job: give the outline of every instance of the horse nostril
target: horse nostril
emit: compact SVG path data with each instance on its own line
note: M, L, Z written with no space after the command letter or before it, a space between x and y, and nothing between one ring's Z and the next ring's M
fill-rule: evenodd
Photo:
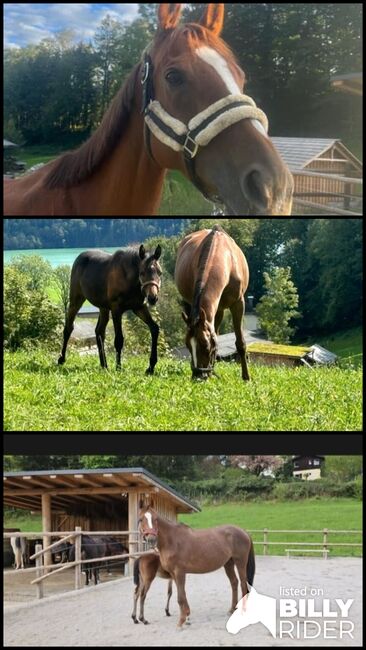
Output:
M148 300L149 304L154 305L158 302L158 297L156 296L148 296Z
M243 192L246 198L251 205L261 210L266 210L269 208L271 200L271 183L264 173L260 169L252 168L249 172L244 175L241 180L241 184Z

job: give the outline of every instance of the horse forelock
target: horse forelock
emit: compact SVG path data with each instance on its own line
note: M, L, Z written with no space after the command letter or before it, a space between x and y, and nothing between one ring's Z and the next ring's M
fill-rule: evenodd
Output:
M226 59L229 64L234 66L238 65L236 58L229 46L223 40L201 25L194 23L188 23L174 29L158 32L153 45L154 55L154 62L158 67L163 62L167 55L175 56L184 54L184 51L188 49L187 53L194 54L196 50L204 45L213 49Z
M101 124L88 140L75 151L67 152L55 161L44 180L44 185L49 189L60 187L70 187L80 184L92 175L103 162L114 150L126 130L133 105L137 78L141 66L140 62L134 68L122 87L115 96L103 118Z

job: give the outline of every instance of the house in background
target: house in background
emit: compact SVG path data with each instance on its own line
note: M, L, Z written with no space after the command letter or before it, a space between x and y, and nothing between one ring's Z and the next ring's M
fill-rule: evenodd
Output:
M315 480L321 478L321 471L325 460L324 456L315 455L311 456L293 456L292 460L293 464L293 476L299 478L303 480Z

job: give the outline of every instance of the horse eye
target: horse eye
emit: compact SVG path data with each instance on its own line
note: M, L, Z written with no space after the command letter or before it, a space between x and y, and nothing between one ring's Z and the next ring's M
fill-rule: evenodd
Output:
M178 86L184 83L184 75L178 70L170 70L166 75L166 79L170 85L174 86Z

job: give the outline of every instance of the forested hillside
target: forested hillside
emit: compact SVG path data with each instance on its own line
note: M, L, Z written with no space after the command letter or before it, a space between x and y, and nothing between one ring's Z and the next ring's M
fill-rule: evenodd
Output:
M133 243L142 242L151 237L158 235L170 236L179 233L184 226L188 223L190 219L61 219L4 219L4 246L5 250L52 248L62 248L116 246L123 246Z

